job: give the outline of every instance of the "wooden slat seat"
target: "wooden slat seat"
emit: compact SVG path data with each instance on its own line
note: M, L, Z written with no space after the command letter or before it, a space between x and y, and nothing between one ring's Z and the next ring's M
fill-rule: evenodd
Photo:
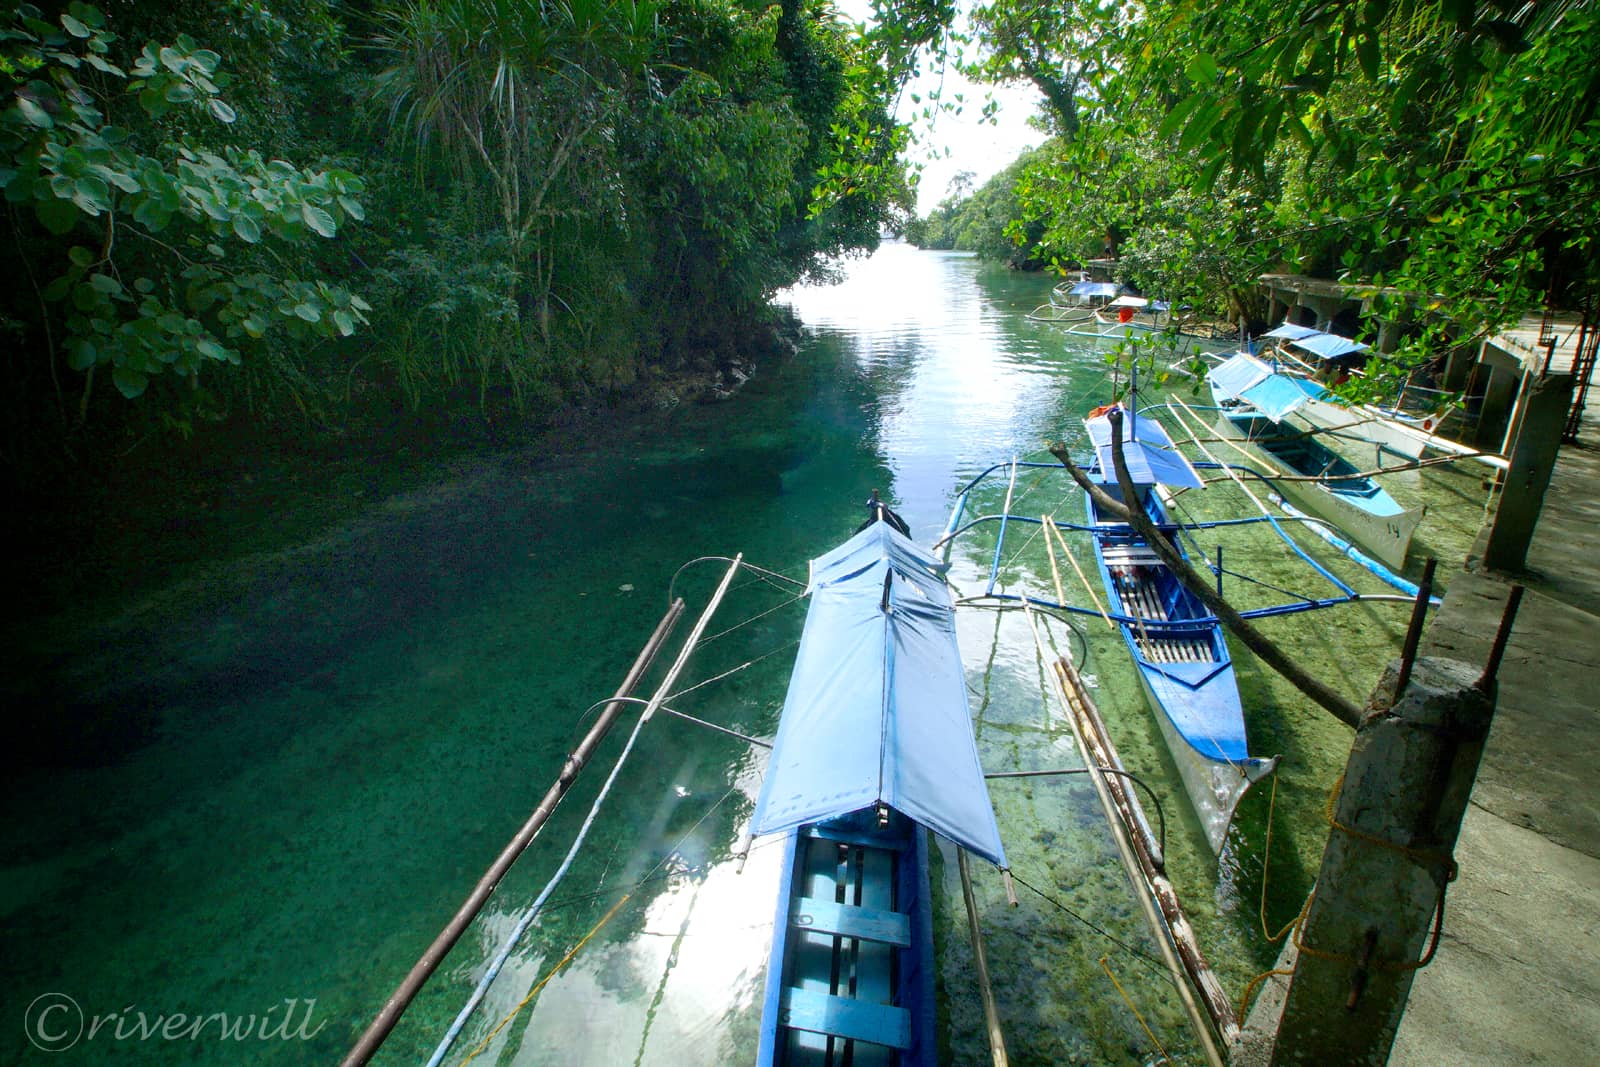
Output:
M840 903L814 898L801 898L790 920L791 926L809 931L893 945L903 948L910 946L910 917L903 913Z
M1107 566L1134 566L1161 565L1161 558L1148 545L1105 545L1102 549L1102 556Z
M905 1008L865 1002L805 989L791 987L784 989L781 1024L791 1028L905 1050L910 1044L910 1014Z
M825 826L813 824L806 827L805 832L811 838L835 842L841 844L896 851L904 850L905 842L899 840L833 826Z

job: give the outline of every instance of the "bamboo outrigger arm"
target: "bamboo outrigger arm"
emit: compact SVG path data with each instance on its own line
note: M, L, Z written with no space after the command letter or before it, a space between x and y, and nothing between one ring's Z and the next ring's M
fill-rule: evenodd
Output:
M531 816L495 860L448 923L420 957L342 1061L342 1067L358 1067L368 1063L398 1023L406 1009L481 910L504 875L535 838L628 703L628 698L652 663L686 608L681 598L671 603L616 693L579 744L566 759L557 778Z

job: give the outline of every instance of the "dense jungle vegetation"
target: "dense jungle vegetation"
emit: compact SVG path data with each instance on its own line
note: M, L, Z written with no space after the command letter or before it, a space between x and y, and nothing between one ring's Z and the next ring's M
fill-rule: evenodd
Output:
M778 289L825 270L830 257L875 246L880 230L908 201L891 96L908 56L888 54L812 0L105 0L97 6L9 4L3 14L0 185L5 193L12 278L0 307L10 360L1 453L12 492L96 477L122 466L198 463L276 442L362 442L405 428L459 431L525 425L668 375L714 389L737 377L771 325L768 298Z
M1590 0L1299 0L1281 5L1248 0L1051 4L996 0L976 8L970 33L945 47L964 46L975 77L1031 83L1041 94L1049 141L971 196L955 195L907 231L921 243L1067 267L1115 249L1123 279L1227 321L1261 324L1265 311L1252 283L1264 271L1298 272L1370 285L1378 301L1403 299L1414 330L1403 362L1491 329L1548 300L1569 309L1593 298L1600 215L1600 9Z

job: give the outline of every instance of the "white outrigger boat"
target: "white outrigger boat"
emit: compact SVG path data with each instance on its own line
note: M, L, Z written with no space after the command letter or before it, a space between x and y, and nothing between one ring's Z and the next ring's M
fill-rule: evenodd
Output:
M1424 510L1403 508L1374 478L1361 474L1351 462L1319 441L1314 434L1297 431L1281 421L1313 401L1305 387L1314 383L1277 372L1249 353L1240 353L1208 372L1207 379L1219 416L1215 425L1222 436L1234 441L1265 466L1261 474L1290 499L1339 528L1386 566L1402 569L1412 537Z
M1284 358L1290 377L1296 379L1309 399L1299 410L1300 416L1320 429L1341 437L1361 439L1375 445L1380 459L1386 453L1411 461L1419 460L1429 449L1442 453L1472 457L1503 469L1504 459L1438 435L1441 418L1435 414L1417 415L1373 405L1343 405L1332 400L1330 392L1315 381L1318 374L1340 365L1351 373L1359 373L1353 364L1365 359L1370 347L1363 342L1287 322L1262 335L1277 342L1275 354Z
M1091 322L1098 312L1123 293L1123 287L1117 283L1092 281L1085 277L1073 282L1062 282L1053 289L1049 301L1035 308L1028 316L1032 320L1061 324Z

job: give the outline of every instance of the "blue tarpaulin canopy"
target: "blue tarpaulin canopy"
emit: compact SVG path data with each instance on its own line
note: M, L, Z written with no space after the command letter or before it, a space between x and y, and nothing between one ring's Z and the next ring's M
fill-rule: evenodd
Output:
M769 764L751 827L752 835L773 834L883 803L994 864L1005 865L997 824L973 737L965 675L956 638L950 592L938 570L939 561L881 521L811 563L810 606Z
M1300 338L1290 340L1292 345L1324 359L1334 359L1368 350L1368 345L1338 335L1323 333L1316 333Z
M1267 364L1245 353L1240 353L1206 373L1217 400L1238 399L1250 405L1274 422L1278 422L1306 402L1323 394L1325 390L1315 383L1299 378L1274 372Z
M1203 487L1203 482L1185 457L1177 452L1165 429L1152 417L1123 413L1123 454L1132 481L1136 484L1162 484L1174 487ZM1115 476L1111 450L1112 432L1108 415L1100 414L1084 421L1095 451L1098 470L1102 481L1115 482Z
M1115 283L1105 282L1084 281L1075 284L1070 288L1069 293L1076 296L1085 297L1110 297L1115 296L1120 292L1121 286Z
M1273 338L1289 340L1295 340L1313 335L1320 332L1312 328L1292 324L1287 322L1267 332L1263 336Z

